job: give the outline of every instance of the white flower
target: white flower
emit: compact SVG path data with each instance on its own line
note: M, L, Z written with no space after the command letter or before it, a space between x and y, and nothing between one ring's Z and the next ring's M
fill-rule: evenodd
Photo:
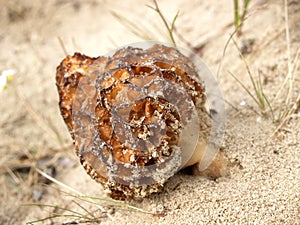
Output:
M5 89L7 88L7 83L11 82L13 79L14 73L15 75L15 70L11 69L6 70L2 71L1 75L0 76L0 92L1 92Z

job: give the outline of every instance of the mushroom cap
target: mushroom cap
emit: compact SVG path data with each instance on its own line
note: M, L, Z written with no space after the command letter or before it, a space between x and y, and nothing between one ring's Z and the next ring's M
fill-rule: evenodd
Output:
M164 183L180 169L200 162L210 133L211 120L205 104L206 100L204 85L200 79L191 60L174 48L161 45L156 45L147 49L128 47L117 50L113 56L92 58L78 53L66 57L57 68L56 83L59 94L59 104L62 116L74 141L76 153L88 174L110 191L112 197L116 199L135 198L140 198L161 190Z

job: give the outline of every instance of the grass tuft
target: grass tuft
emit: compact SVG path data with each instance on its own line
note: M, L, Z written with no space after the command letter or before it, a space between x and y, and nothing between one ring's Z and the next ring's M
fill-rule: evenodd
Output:
M234 6L234 23L237 35L240 36L242 35L242 26L246 18L248 11L250 0L244 0L243 3L244 4L243 6L242 13L239 12L239 0L233 0Z
M152 32L145 26L137 25L136 22L130 20L118 13L114 11L111 11L111 14L122 24L127 28L128 28L130 32L144 40L152 40L154 39L151 34ZM153 0L154 5L145 5L149 8L157 13L163 22L163 23L167 30L171 43L176 47L176 43L174 35L176 30L175 25L179 15L179 10L173 18L171 23L169 23L161 10L156 0Z
M255 80L253 75L247 62L244 56L239 48L237 43L233 37L232 40L239 53L239 54L243 61L245 66L246 66L247 73L250 79L254 93L254 95L233 73L229 72L229 73L241 86L248 94L258 106L260 108L262 115L266 116L266 111L267 107L270 111L273 122L275 121L274 111L268 98L265 94L261 80L260 73L258 73L258 78L259 79Z
M300 94L297 94L295 98L293 96L295 89L295 80L296 82L295 74L298 69L299 65L300 48L297 49L294 59L292 59L291 54L291 48L289 27L288 8L288 4L287 0L285 0L284 3L285 20L285 24L284 28L277 33L267 42L268 44L280 35L285 29L286 41L287 67L287 73L274 98L270 101L268 96L266 96L263 86L261 81L260 72L258 72L258 77L259 78L255 79L243 54L234 39L234 34L239 35L239 30L237 29L230 35L229 39L226 44L223 53L223 57L224 57L226 49L230 41L232 41L239 52L239 54L245 65L247 70L248 75L250 79L252 87L252 91L241 82L234 74L229 71L229 73L242 87L258 106L262 114L266 116L266 109L269 109L273 122L279 124L274 131L270 137L274 136L278 132L287 124L290 119L296 117L295 112L296 114L300 107ZM238 1L234 0L235 8L235 24L236 28L241 28L242 22L245 18L247 13L247 9L249 2L245 2L244 8L244 12L240 15L238 12ZM276 106L276 116L275 111L272 105L279 105L279 110ZM279 99L285 99L282 104ZM219 68L218 71L219 74Z

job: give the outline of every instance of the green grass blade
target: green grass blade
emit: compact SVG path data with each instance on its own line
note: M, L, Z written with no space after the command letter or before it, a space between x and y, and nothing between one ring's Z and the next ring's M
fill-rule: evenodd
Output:
M172 21L171 26L171 33L173 34L175 27L175 23L179 15L179 11L178 10Z
M240 24L239 9L239 5L238 1L240 0L233 0L234 4L234 22L236 30L236 32L239 28Z
M156 0L153 0L154 5L155 5L154 7L149 5L145 5L148 7L158 13L158 14L162 20L169 34L171 41L176 48L176 44L173 33L175 25L175 22L178 16L178 11L177 13L173 19L172 24L171 22L171 27L169 26L167 21L165 17L161 11Z
M248 12L248 8L249 6L250 0L245 0L244 3L243 13L241 17L241 21L243 22L244 21L246 16Z

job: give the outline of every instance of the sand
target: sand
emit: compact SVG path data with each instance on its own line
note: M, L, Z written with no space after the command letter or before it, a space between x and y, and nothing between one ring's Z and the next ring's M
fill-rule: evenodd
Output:
M159 17L144 5L152 2L134 0L118 1L95 0L87 1L61 1L57 0L45 1L9 1L1 0L0 19L1 28L0 35L0 71L13 68L16 72L14 80L5 91L0 92L0 157L0 183L1 187L0 224L22 224L48 216L55 212L62 212L52 208L21 205L27 203L52 204L71 209L84 211L79 205L98 215L99 221L94 223L109 224L300 224L300 125L299 108L277 134L272 135L281 122L274 122L267 107L264 113L239 84L229 75L229 71L237 76L240 81L253 93L246 67L232 41L228 46L224 55L225 44L234 30L232 23L233 13L233 2L205 1L159 0L160 7L170 22L179 8L180 12L176 25L177 31L194 46L204 45L202 59L216 76L226 102L226 132L223 144L229 163L227 175L214 181L200 176L194 176L184 172L179 172L167 182L162 193L153 195L140 201L132 201L128 203L143 210L160 214L156 216L138 212L128 212L112 203L102 202L103 206L111 214L100 213L97 207L84 202L65 195L58 190L65 190L54 183L44 186L33 177L35 167L43 169L50 165L56 169L55 178L86 195L106 197L103 189L86 174L74 154L71 139L58 110L58 96L55 85L55 68L64 57L65 53L59 41L60 39L69 55L77 51L92 56L102 55L118 47L143 40L119 22L110 12L114 11L131 21L144 31L143 35L157 41L169 42L168 35ZM242 37L234 37L240 47L246 40L254 39L254 43L245 58L255 78L260 73L263 80L264 93L270 98L277 119L281 108L285 110L286 88L276 100L275 96L285 79L288 69L288 61L293 62L300 45L300 5L298 1L288 1L288 7L290 38L290 57L288 56L285 26L284 1L272 1L252 1L249 17L244 24ZM300 91L300 70L296 67L292 99L295 100ZM45 221L40 224L67 224L77 219L65 217ZM184 42L175 36L180 46L187 48ZM43 155L48 156L42 160L33 160ZM17 164L24 170L17 170ZM56 130L61 140L57 139Z

